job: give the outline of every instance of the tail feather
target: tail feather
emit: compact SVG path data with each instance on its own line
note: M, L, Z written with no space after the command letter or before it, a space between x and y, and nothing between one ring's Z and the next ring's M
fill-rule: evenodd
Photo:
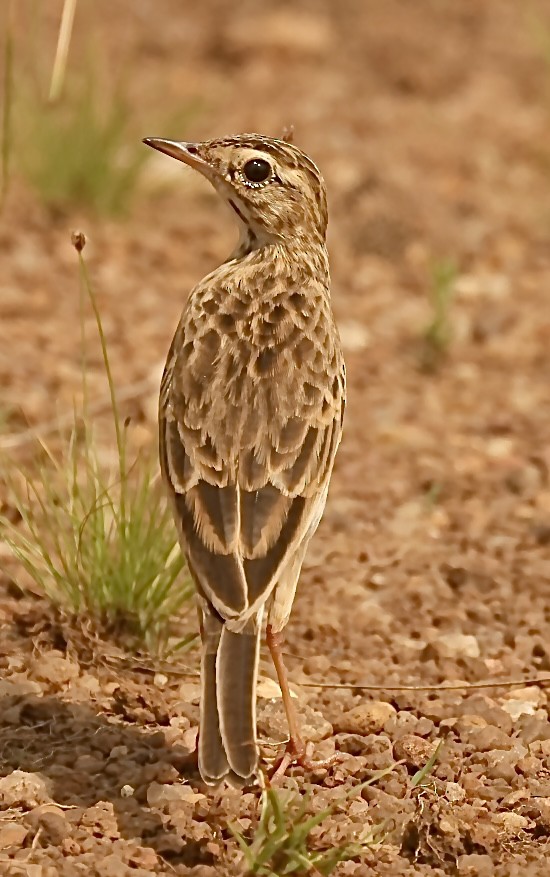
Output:
M232 632L216 614L205 612L202 617L203 638L201 712L198 747L199 769L201 776L207 784L216 785L225 777L235 784L241 785L252 779L256 771L258 759L256 739L256 687L261 625L259 618L250 620L241 632Z
M202 687L200 725L198 745L198 761L200 774L207 784L217 785L229 771L229 766L221 736L217 702L216 669L216 654L207 654L205 649L202 661Z
M217 696L220 730L227 760L232 771L242 782L252 778L256 772L258 760L256 737L256 689L259 649L260 628L254 618L241 633L232 632L225 626L222 632L216 664Z

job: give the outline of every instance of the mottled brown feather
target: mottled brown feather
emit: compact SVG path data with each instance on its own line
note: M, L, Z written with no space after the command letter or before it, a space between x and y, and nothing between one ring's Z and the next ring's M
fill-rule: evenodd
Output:
M203 721L218 724L208 729L202 749L203 777L213 782L225 771L244 778L255 766L255 739L252 688L255 684L256 644L262 609L275 590L275 618L278 629L286 622L307 543L319 523L340 438L345 394L345 373L339 340L330 305L328 262L325 241L327 215L324 185L315 164L292 144L250 134L193 146L193 153L202 159L205 173L238 213L242 226L242 238L233 256L196 286L186 304L170 350L161 386L159 415L161 468L172 495L181 541L208 620L207 655L203 659ZM274 185L248 190L242 181L243 162L257 156L267 157L274 167ZM241 685L232 695L232 672Z

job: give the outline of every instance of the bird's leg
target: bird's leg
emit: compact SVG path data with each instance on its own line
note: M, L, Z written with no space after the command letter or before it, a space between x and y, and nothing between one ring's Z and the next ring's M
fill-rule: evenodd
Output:
M297 717L291 696L286 668L283 660L282 649L284 638L282 633L273 631L272 626L268 624L266 631L266 640L273 661L281 691L283 704L287 719L289 731L289 738L284 756L275 770L274 776L282 776L291 763L298 763L306 770L314 770L332 765L339 757L337 753L327 759L316 761L310 759L308 749L299 732Z

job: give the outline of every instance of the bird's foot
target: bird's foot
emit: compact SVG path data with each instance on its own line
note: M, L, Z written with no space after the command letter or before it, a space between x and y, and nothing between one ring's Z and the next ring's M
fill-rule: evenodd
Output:
M312 759L314 744L310 742L307 744L300 738L295 738L291 737L286 745L285 751L281 757L276 761L275 766L270 776L271 783L276 782L283 777L290 766L295 765L299 765L306 772L314 772L320 769L326 769L338 762L341 755L337 752L327 758L318 760Z

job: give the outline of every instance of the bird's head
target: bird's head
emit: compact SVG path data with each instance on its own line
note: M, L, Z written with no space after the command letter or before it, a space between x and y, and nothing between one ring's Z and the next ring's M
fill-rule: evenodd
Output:
M310 239L325 240L327 221L327 206L325 185L319 170L312 160L292 143L255 134L243 134L234 137L195 143L174 141L158 138L146 138L144 143L181 161L202 173L228 203L259 242L274 240L292 241L293 238L307 235Z

